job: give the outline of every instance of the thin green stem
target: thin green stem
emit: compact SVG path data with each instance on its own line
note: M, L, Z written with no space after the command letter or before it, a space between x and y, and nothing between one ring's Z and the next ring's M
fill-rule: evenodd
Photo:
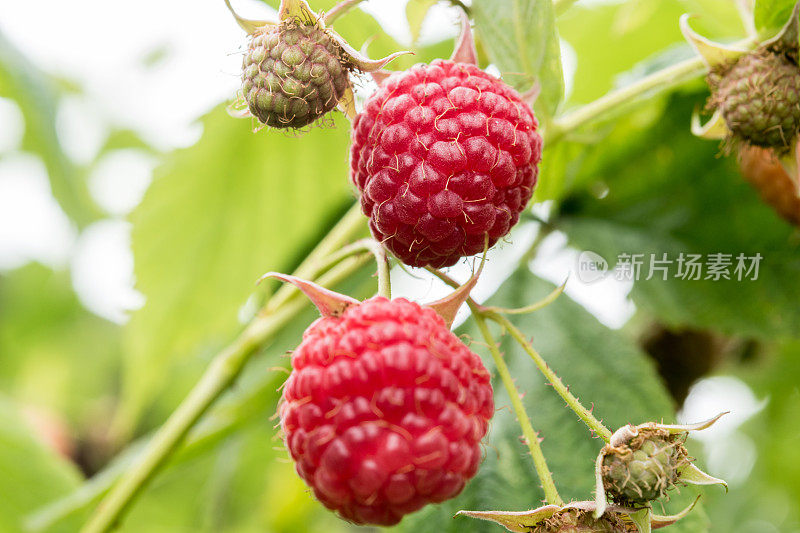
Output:
M546 143L553 144L561 140L564 135L606 115L636 100L645 95L651 95L661 91L675 87L691 79L698 77L706 72L707 68L702 57L696 56L657 71L625 87L613 91L594 101L557 118L550 124L546 133ZM752 48L757 44L753 36L732 44L732 48Z
M130 504L166 462L183 441L186 435L208 409L236 380L253 353L289 323L309 303L300 299L287 302L271 314L256 317L234 342L216 356L207 370L195 387L155 434L140 456L101 502L82 530L83 533L103 533L113 528ZM321 285L333 285L350 276L369 260L370 254L346 258L318 279Z
M608 442L611 436L611 431L592 415L591 411L585 408L578 399L570 392L568 388L547 364L540 354L536 351L518 328L507 318L498 312L497 308L484 307L476 303L472 298L468 298L467 302L476 320L488 318L505 328L530 356L541 372L567 404L590 429L600 436L604 441ZM440 279L452 287L458 287L459 283L437 269L429 270Z
M477 309L473 307L473 316L488 346L504 386L511 400L512 406L520 424L525 439L533 460L535 469L544 489L545 497L548 504L563 505L563 501L559 495L541 447L538 435L535 431L521 401L520 397L505 361L482 315Z
M632 84L611 92L596 100L554 120L548 128L546 142L552 144L561 140L564 135L648 93L673 87L704 73L706 68L702 58L698 56L680 62L651 74Z
M328 256L318 267L318 271L321 272L350 256L363 252L369 252L374 258L377 266L378 288L378 294L391 300L390 266L387 254L385 249L379 242L372 238L365 238L344 247Z
M582 405L578 398L573 395L556 374L547 364L540 354L536 351L518 328L507 318L498 313L490 312L485 315L503 327L529 355L544 376L567 404L590 429L597 434L607 443L613 433L587 409Z
M537 311L546 307L556 300L561 295L566 285L566 281L565 281L544 298L530 305L519 308L503 308L494 306L482 307L482 313L493 313L505 315L513 315L528 314Z

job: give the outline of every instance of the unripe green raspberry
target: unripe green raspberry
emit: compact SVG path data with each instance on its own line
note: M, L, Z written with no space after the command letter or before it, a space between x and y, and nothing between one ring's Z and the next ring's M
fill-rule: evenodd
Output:
M710 106L720 109L723 117L734 136L754 145L782 149L788 148L800 129L800 69L795 61L789 54L763 48L742 56L735 63L714 70L709 76L709 84L712 90L712 96L709 102Z
M677 482L680 468L688 464L689 460L680 435L672 435L666 431L658 429L642 429L637 436L628 443L617 447L607 446L603 459L602 474L604 487L608 496L613 500L622 504L643 505L664 495Z
M532 533L612 533L635 532L637 528L631 523L623 522L616 513L608 513L598 519L590 512L572 508L561 510L534 528Z
M351 69L345 60L340 45L322 28L316 25L308 25L290 18L277 25L263 26L253 33L243 61L242 92L251 113L263 124L277 128L299 128L310 124L334 108L349 85L348 73Z

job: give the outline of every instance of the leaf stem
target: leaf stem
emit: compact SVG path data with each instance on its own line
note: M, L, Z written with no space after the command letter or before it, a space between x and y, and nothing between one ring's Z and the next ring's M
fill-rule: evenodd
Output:
M277 291L273 299L282 298L279 306L272 301L266 306L273 311L258 316L245 328L238 338L215 357L202 377L185 399L158 430L142 452L102 501L82 529L82 533L103 533L113 528L131 503L166 462L182 442L187 434L214 402L235 382L253 353L289 323L309 303L301 298L291 300L291 293ZM338 247L361 228L361 217L352 216L352 208L301 265L294 274L316 273L324 263L325 256ZM371 258L369 254L346 257L317 280L321 285L333 285L353 274Z
M538 435L535 431L521 401L520 397L502 354L501 354L484 318L478 309L473 309L473 316L486 342L491 353L496 367L506 390L511 400L512 406L517 417L533 460L535 469L544 489L545 497L548 504L563 505L563 501L559 495L541 447Z
M581 403L569 390L537 351L533 347L518 328L506 317L498 313L489 311L486 316L503 327L529 355L544 376L567 404L590 429L601 437L605 442L609 442L612 432L587 409Z
M529 314L544 308L556 300L564 290L567 282L565 281L544 298L529 305L519 308L504 308L493 306L482 306L483 313L493 313L503 315L514 315Z

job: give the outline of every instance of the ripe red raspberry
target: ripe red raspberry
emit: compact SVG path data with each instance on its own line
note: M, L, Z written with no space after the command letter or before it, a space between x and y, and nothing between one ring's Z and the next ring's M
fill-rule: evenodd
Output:
M442 267L454 264L459 258L482 252L487 234L490 247L508 233L532 196L537 179L542 146L541 136L536 132L538 124L530 108L512 88L473 65L446 60L438 60L390 75L371 98L352 124L351 178L361 194L362 209L369 218L374 238L383 242L400 260L409 265Z
M322 317L310 326L292 357L292 372L284 387L280 413L285 441L299 473L322 503L353 523L388 525L397 523L403 516L433 502L441 502L457 495L477 471L482 455L480 447L494 409L490 376L480 359L451 332L435 310L405 300L376 297L349 307L339 316Z

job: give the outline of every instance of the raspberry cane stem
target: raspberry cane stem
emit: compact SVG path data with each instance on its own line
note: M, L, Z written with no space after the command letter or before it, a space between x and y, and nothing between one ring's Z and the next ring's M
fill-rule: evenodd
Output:
M473 318L481 332L493 358L496 367L506 390L511 400L512 406L520 425L525 439L533 460L535 469L544 489L547 504L563 505L564 503L557 490L542 450L538 436L522 403L521 398L508 368L495 340L490 331L484 317L490 315L470 297L466 300L473 314ZM444 274L435 269L429 268L428 270L451 286L457 288L459 284Z
M182 443L190 430L213 404L236 380L254 352L292 321L309 303L306 299L294 298L300 291L277 291L262 311L231 344L215 356L205 373L183 401L158 430L139 456L106 495L81 529L81 533L103 533L115 527L126 510ZM318 274L327 263L326 258L364 228L363 220L360 215L360 207L357 203L340 221L298 268L295 273L299 275ZM330 286L347 279L370 260L370 254L347 257L317 279L318 284Z
M706 68L702 58L697 56L678 63L649 75L630 85L608 93L604 96L571 112L565 114L554 120L548 129L544 144L557 142L566 134L598 118L628 102L651 91L664 90L706 73Z
M513 379L482 314L473 310L473 317L481 332L488 346L502 381L511 400L512 406L517 417L533 460L535 469L544 489L545 497L548 504L563 505L563 501L559 495L541 447L538 435L534 429L521 401L519 393L514 383Z
M549 367L544 359L533 347L518 328L506 317L495 312L489 312L487 317L505 328L508 332L529 355L539 369L556 391L573 411L586 425L591 430L601 437L605 442L609 442L612 432L587 409L581 403L578 398L573 395L553 370Z
M676 86L706 73L707 69L702 56L694 56L653 73L625 87L612 91L592 102L554 119L547 129L545 139L545 146L556 143L561 140L567 134L618 109L629 102L645 95L651 95ZM747 47L752 49L756 42L751 37L729 45L735 48Z

